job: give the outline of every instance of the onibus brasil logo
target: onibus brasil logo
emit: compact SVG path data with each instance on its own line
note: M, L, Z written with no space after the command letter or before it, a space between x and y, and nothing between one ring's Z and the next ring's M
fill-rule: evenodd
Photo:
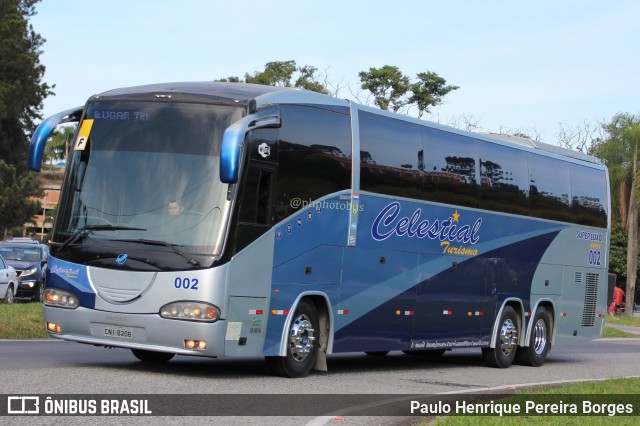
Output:
M479 231L482 225L482 218L478 218L472 225L459 223L460 215L457 210L448 218L431 220L421 218L422 211L419 207L409 216L400 216L401 207L399 202L392 202L382 209L373 222L371 230L372 237L377 241L383 241L392 236L424 239L439 240L444 254L456 254L470 256L478 255L478 250L466 247L467 244L474 245L479 241Z

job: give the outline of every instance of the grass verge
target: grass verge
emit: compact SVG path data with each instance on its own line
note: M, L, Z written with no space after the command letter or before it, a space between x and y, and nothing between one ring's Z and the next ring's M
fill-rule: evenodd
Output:
M635 317L631 319L629 319L623 316L618 315L614 316L610 315L606 317L605 323L621 325L637 326L640 327L640 317Z
M0 339L16 339L45 338L49 336L45 329L43 323L43 304L34 302L32 303L24 303L0 304Z
M626 425L638 425L638 416L610 416L605 413L597 416L573 415L519 415L501 417L497 416L467 416L440 417L430 424L441 426L461 426L476 425L481 426L498 424L503 425L522 425L561 424L565 426L585 426L605 424ZM503 403L517 403L524 407L526 400L532 400L537 402L538 397L545 402L547 396L560 395L549 400L568 403L572 402L579 403L584 399L588 401L597 400L605 395L627 395L636 393L640 386L640 378L622 378L602 381L587 382L558 387L540 389L533 391L523 391L516 395L499 401ZM583 395L589 395L586 399ZM634 407L637 413L638 407ZM421 423L425 425L429 423Z
M602 337L604 338L611 337L639 337L639 335L638 334L634 334L624 331L610 327L605 326L604 328Z

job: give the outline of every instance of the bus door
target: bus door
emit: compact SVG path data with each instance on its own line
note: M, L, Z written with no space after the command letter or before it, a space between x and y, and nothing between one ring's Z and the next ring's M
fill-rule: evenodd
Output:
M274 208L274 195L275 175L277 163L277 150L275 138L271 134L276 130L272 129L260 129L255 131L249 136L248 151L239 186L236 211L236 224L233 245L233 253L235 254L270 229L273 224Z
M478 346L485 320L493 317L494 296L491 284L491 268L487 268L486 259L475 258L460 262L453 256L447 256L451 262L450 266L442 272L434 274L429 272L429 264L436 261L440 257L426 254L421 256L421 276L426 278L417 285L416 310L410 349L449 349L457 347Z

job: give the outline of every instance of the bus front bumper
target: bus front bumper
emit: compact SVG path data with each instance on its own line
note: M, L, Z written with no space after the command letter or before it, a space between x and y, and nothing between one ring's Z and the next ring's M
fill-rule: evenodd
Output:
M106 312L79 307L74 310L44 306L45 327L52 337L100 346L117 347L189 355L213 357L224 356L226 321L222 320L212 323L164 319L157 314L138 314ZM193 349L189 348L193 343Z

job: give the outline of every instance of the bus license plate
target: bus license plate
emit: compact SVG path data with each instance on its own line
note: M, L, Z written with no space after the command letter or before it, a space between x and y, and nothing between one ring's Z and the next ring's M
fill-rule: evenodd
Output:
M104 326L104 336L109 337L113 337L125 339L132 339L133 335L133 329L129 327L113 326Z

